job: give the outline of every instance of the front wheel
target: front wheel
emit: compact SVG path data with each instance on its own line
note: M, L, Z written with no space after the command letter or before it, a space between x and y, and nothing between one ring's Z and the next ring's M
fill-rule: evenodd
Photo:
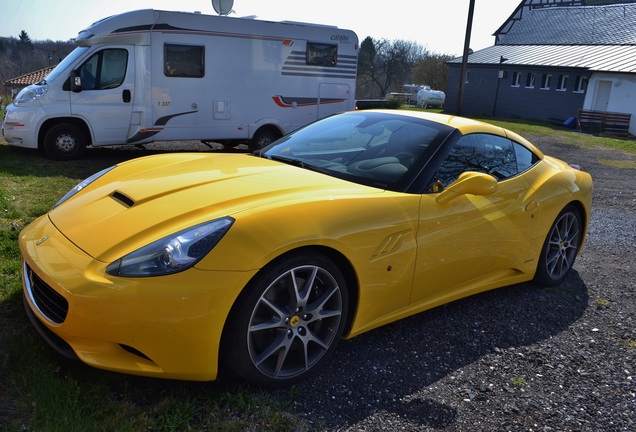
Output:
M535 278L535 282L541 285L548 286L554 286L560 284L565 278L573 266L576 257L580 248L583 234L582 231L582 219L579 211L575 206L570 204L561 212L550 229L541 253Z
M46 134L44 138L44 149L46 153L51 159L58 160L68 160L80 158L84 153L87 144L84 132L77 126L70 124L59 124L51 128Z
M253 384L264 387L278 387L287 386L304 379L320 367L333 351L343 332L347 318L348 295L344 278L336 265L327 258L303 253L279 261L265 270L246 289L246 294L239 301L230 317L226 334L227 350L224 354L225 363L234 373Z

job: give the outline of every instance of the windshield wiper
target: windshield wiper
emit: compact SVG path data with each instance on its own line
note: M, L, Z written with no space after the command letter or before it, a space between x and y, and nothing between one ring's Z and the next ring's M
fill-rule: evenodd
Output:
M299 159L293 158L277 155L272 155L268 157L272 160L281 162L295 166L324 174L330 175L334 174L330 170L307 163Z
M295 166L302 167L300 168L305 168L305 163L301 160L284 156L276 155L266 155L269 159L281 162Z

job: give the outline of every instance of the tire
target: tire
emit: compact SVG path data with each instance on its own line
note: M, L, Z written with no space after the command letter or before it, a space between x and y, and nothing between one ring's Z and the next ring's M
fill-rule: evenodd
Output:
M84 154L87 143L84 132L77 126L70 124L59 124L51 128L46 134L44 138L44 149L46 153L51 159L58 160L67 160L78 159Z
M267 267L249 284L230 315L224 338L223 363L236 375L256 386L272 388L288 386L305 379L317 370L331 355L343 333L347 321L348 295L345 280L337 266L331 260L319 255L303 253L286 257Z
M248 144L250 151L257 151L267 146L281 137L281 134L276 131L272 128L267 127L263 127L257 130Z
M582 237L582 220L580 212L574 205L570 204L560 213L551 227L544 243L538 265L534 281L543 286L552 286L559 285L566 277L572 268L581 245Z

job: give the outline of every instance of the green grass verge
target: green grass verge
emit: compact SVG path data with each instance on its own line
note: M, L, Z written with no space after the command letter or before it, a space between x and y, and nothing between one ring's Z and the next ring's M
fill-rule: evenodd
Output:
M29 323L23 308L18 235L22 228L49 209L58 199L83 178L117 161L113 158L58 162L46 159L37 152L13 148L0 141L0 431L175 431L190 430L245 431L312 430L305 419L292 413L291 402L296 396L293 389L277 392L263 392L234 383L194 383L148 379L105 372L62 358L43 341Z
M194 383L148 379L105 372L62 358L50 349L30 325L23 309L20 273L20 256L17 241L20 230L37 217L45 212L63 195L81 179L124 158L133 156L136 152L114 152L78 161L56 162L44 158L37 152L13 148L0 141L0 431L159 431L192 430L239 431L317 430L321 426L293 413L293 401L304 398L297 388L273 392L264 392L237 384L213 383ZM560 143L575 145L582 148L609 147L636 155L636 145L633 141L589 136L548 124L496 119L484 119L529 137L552 137ZM623 168L634 168L630 163Z

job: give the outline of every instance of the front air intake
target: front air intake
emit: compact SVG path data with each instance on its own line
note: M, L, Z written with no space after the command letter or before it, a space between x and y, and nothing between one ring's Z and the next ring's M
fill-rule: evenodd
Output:
M26 288L31 300L41 314L50 321L55 324L61 324L64 322L68 312L68 301L47 284L33 272L31 268L24 263L24 275Z

